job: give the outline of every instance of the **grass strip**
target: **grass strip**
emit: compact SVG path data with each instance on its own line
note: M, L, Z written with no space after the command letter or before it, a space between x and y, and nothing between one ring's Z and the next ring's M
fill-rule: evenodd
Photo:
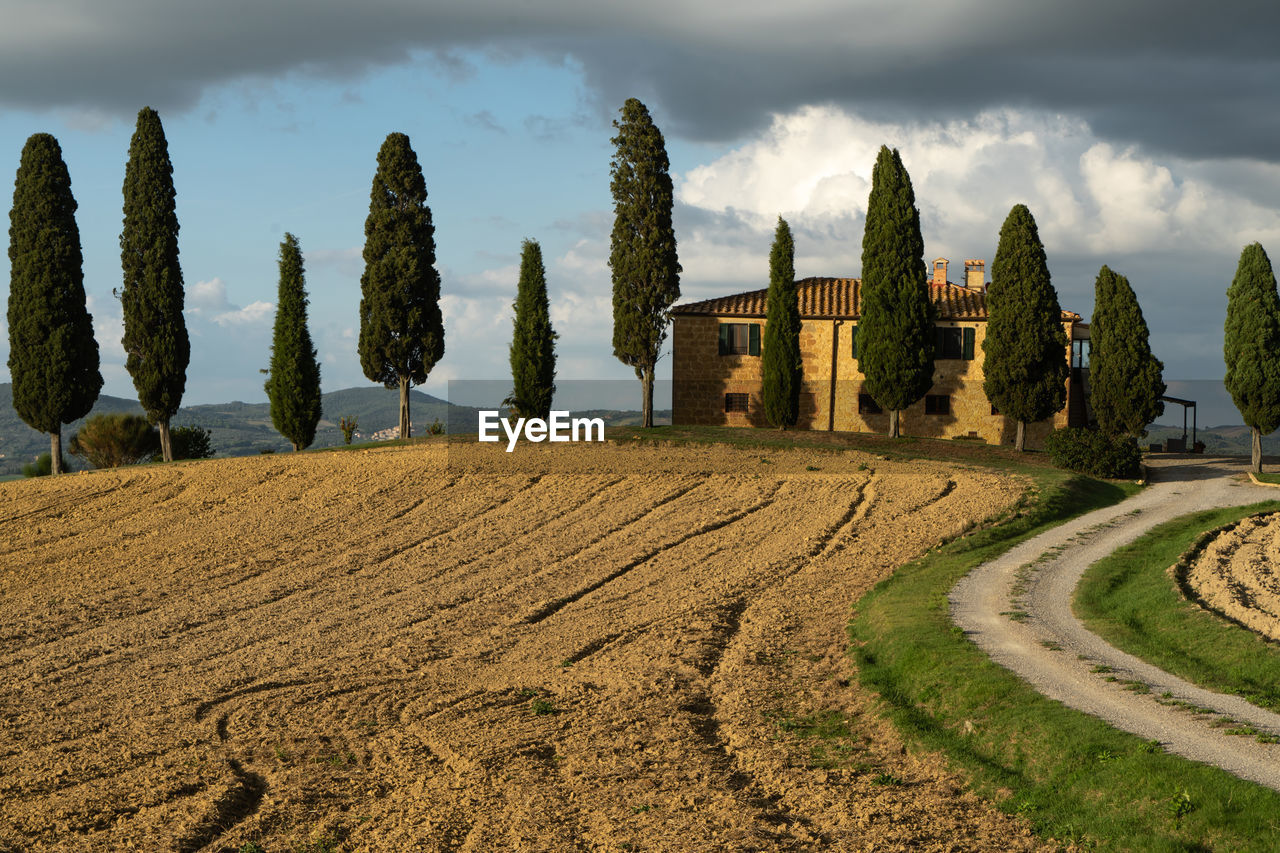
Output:
M912 745L943 751L968 774L975 789L1006 810L1026 816L1040 836L1086 847L1123 850L1180 851L1215 849L1271 851L1280 847L1280 793L1238 779L1223 771L1164 753L1158 743L1149 743L1040 695L1022 680L991 661L950 622L947 593L970 570L1032 536L1070 518L1123 499L1133 489L1060 473L1031 471L1040 489L1010 521L961 537L898 570L859 601L848 629L863 684L879 693L886 712Z
M1116 647L1207 689L1238 695L1259 706L1280 711L1280 646L1183 598L1168 570L1211 531L1257 513L1280 510L1280 502L1269 501L1249 506L1206 511L1181 516L1159 526L1087 569L1076 592L1073 610L1087 627Z

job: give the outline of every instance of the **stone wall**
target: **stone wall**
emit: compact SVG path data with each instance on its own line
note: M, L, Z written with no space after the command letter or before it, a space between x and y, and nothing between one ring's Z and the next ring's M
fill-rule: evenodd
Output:
M673 319L673 424L767 426L760 397L761 356L718 354L718 326L722 322L759 324L763 341L764 318L676 315ZM863 392L864 378L852 353L852 320L804 319L799 337L804 368L799 428L864 432L887 432L889 414L859 414L858 395ZM927 393L950 396L950 414L926 414L926 400L917 401L900 414L900 430L903 435L937 438L971 437L992 444L1013 444L1017 423L995 413L982 390L982 345L987 327L984 321L939 321L939 326L975 329L975 359L936 359L933 388ZM1038 447L1052 429L1066 426L1068 406L1051 418L1027 426L1027 446ZM748 393L748 412L725 412L725 394Z

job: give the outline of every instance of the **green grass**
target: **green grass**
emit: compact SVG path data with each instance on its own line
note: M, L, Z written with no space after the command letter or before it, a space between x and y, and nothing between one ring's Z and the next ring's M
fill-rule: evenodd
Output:
M1260 482L1270 483L1280 485L1280 472L1262 472L1264 473L1254 475Z
M882 434L817 430L789 430L712 426L676 426L664 425L646 429L634 426L606 427L606 439L617 443L720 444L743 448L800 448L826 450L850 450L877 455L890 460L932 460L976 465L1008 472L1026 473L1032 470L1055 470L1047 453L1032 451L1018 453L1010 445L996 446L982 442L912 437L889 439ZM467 438L458 436L452 440L463 440Z
M1280 711L1280 645L1268 642L1255 633L1207 611L1179 595L1176 583L1167 571L1208 531L1257 513L1280 510L1280 502L1270 501L1255 505L1200 512L1179 517L1157 527L1134 542L1088 568L1077 590L1073 608L1086 626L1117 647L1207 689L1238 695L1260 706Z
M863 683L880 694L886 711L913 745L943 751L968 774L975 789L1008 811L1025 816L1041 836L1088 847L1122 850L1273 850L1280 846L1280 793L1152 748L1150 743L1044 697L1008 671L994 664L950 622L947 593L960 577L1023 540L1069 518L1123 499L1133 488L1043 470L1034 474L1040 489L1015 518L956 540L897 571L859 601L849 628Z

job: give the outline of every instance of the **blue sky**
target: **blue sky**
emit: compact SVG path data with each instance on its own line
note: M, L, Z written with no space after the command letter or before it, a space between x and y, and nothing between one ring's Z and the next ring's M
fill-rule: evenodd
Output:
M466 7L375 0L354 15L341 3L313 0L234 4L193 21L188 3L0 0L9 33L0 35L0 165L14 171L25 138L41 130L58 136L71 174L107 394L133 396L120 349L118 238L123 170L137 109L150 104L162 115L174 164L192 351L186 403L265 400L259 369L267 364L280 240L287 229L301 240L325 391L366 384L354 353L364 220L377 149L389 131L408 133L424 170L434 219L446 325L446 354L423 390L443 395L448 380L504 378L520 245L526 236L543 244L563 379L628 379L633 374L611 357L608 271L610 120L628 95L644 99L666 136L677 193L676 224L686 300L766 286L772 224L781 213L796 231L798 275L857 275L870 169L880 143L900 147L920 201L927 257L992 258L1000 224L1013 203L1027 203L1038 219L1062 305L1089 316L1096 272L1103 262L1128 275L1144 307L1168 379L1220 379L1225 292L1243 244L1280 248L1280 111L1274 82L1280 60L1254 3L1217 3L1212 20L1194 3L1078 4L1071 15L1001 0L904 4L807 0L781 11L768 4L632 5L489 0Z

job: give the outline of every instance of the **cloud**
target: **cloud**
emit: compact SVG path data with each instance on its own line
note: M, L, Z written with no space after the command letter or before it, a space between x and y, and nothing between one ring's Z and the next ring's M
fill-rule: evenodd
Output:
M771 115L817 104L834 104L888 121L950 121L1008 105L1080 116L1106 141L1194 158L1245 157L1276 161L1280 158L1280 114L1274 82L1280 67L1272 36L1280 27L1280 5L1237 0L1208 4L1191 0L1081 0L1068 4L1025 3L1018 0L800 0L783 8L764 0L688 2L656 0L643 4L475 0L471 3L320 0L175 4L166 0L11 0L9 17L23 24L0 31L0 103L29 108L87 108L130 117L140 102L162 109L191 109L209 87L297 74L351 82L373 69L422 60L448 79L467 78L478 55L495 63L537 56L557 65L571 58L582 73L598 118L608 119L627 96L639 96L658 109L665 130L693 139L734 140L768 125ZM298 38L299 21L305 21L306 38Z
M263 325L273 317L275 307L273 303L257 300L243 307L235 306L228 300L225 282L216 277L210 280L198 282L187 290L185 315L205 318L222 327Z
M363 258L363 245L338 249L328 249L304 250L304 263L309 268L330 268L345 276L358 279L363 274L365 266Z
M1101 141L1089 124L1077 118L1033 110L996 109L967 119L932 123L903 123L867 118L830 105L776 115L767 129L721 155L674 177L683 302L768 286L768 255L778 214L786 217L795 236L797 275L858 276L870 170L880 143L898 146L911 177L922 221L926 260L940 256L952 259L951 278L958 281L963 258L994 259L1000 226L1014 203L1026 203L1036 217L1061 305L1089 317L1096 274L1103 263L1126 274L1137 291L1152 331L1153 346L1171 378L1221 377L1221 336L1226 292L1242 245L1257 239L1267 245L1280 243L1280 214L1265 190L1280 187L1280 167L1254 161L1195 161Z
M1200 164L1175 158L1158 159L1134 147L1119 149L1098 139L1081 120L1030 111L1002 110L936 125L897 124L866 119L833 107L810 107L775 117L768 131L723 156L676 177L682 253L688 277L715 280L767 276L766 259L777 215L785 216L796 233L798 267L812 267L807 257L841 265L808 273L858 275L862 224L876 152L883 142L899 147L914 186L929 256L991 256L1002 219L1016 202L1030 206L1048 248L1075 254L1238 249L1242 232L1280 237L1280 213L1202 178Z

